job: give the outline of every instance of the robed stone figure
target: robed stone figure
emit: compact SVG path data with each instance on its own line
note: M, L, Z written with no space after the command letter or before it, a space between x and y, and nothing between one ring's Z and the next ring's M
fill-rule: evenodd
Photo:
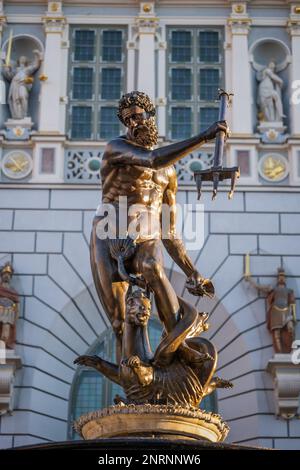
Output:
M276 66L275 62L271 61L258 75L259 84L258 89L257 103L263 115L263 120L267 122L282 122L284 115L283 111L282 94L283 81L275 72Z
M3 76L10 82L8 97L8 103L12 119L23 119L28 116L28 110L29 94L32 88L33 80L33 74L40 68L42 61L40 50L34 50L33 53L35 57L33 61L29 63L29 59L25 56L20 56L17 62L16 68L14 68L10 65L3 64L2 69Z

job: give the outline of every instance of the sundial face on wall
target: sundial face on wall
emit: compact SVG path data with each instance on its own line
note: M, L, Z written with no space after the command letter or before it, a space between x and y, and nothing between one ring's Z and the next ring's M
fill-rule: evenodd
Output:
M286 178L288 174L289 170L288 166L288 162L285 157L279 154L269 154L263 156L259 161L258 169L261 176L266 180L272 182L279 182Z
M2 166L1 164L3 174L8 178L13 179L20 179L24 178L30 174L32 170L32 159L30 155L25 152L16 150L8 153L3 157L2 162Z

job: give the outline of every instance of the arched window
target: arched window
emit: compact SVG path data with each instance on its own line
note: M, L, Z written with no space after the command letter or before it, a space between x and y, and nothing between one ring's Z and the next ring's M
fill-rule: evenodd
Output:
M113 400L116 394L124 396L122 388L94 370L86 367L80 367L75 374L71 390L70 408L68 430L68 439L79 439L78 434L73 430L72 423L82 415L95 410L104 408L113 404ZM96 341L89 349L86 354L91 355L98 355L107 360L115 363L115 337L112 329L107 329ZM155 350L161 338L162 326L156 319L150 319L149 324L149 337L152 350ZM217 398L215 392L204 399L201 403L201 407L207 411L217 412Z

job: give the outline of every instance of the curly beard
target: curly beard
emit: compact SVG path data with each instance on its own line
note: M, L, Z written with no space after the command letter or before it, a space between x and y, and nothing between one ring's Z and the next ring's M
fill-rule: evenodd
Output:
M151 148L157 144L158 138L158 132L154 117L150 117L145 124L139 125L134 129L133 133L134 139L137 144L147 148Z

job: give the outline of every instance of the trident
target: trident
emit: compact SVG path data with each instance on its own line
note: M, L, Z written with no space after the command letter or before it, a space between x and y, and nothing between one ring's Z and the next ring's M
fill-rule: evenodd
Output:
M198 194L198 200L200 199L201 193L202 181L213 181L213 189L212 200L216 199L219 181L222 181L226 179L231 179L231 187L227 198L232 199L234 193L236 181L240 175L240 171L238 166L227 168L222 167L222 160L224 151L225 137L225 131L219 131L216 137L214 154L213 165L210 169L195 171L194 176L196 183ZM231 97L234 94L229 94L222 89L218 89L218 97L220 100L219 121L225 120L226 114L226 109L231 103Z

